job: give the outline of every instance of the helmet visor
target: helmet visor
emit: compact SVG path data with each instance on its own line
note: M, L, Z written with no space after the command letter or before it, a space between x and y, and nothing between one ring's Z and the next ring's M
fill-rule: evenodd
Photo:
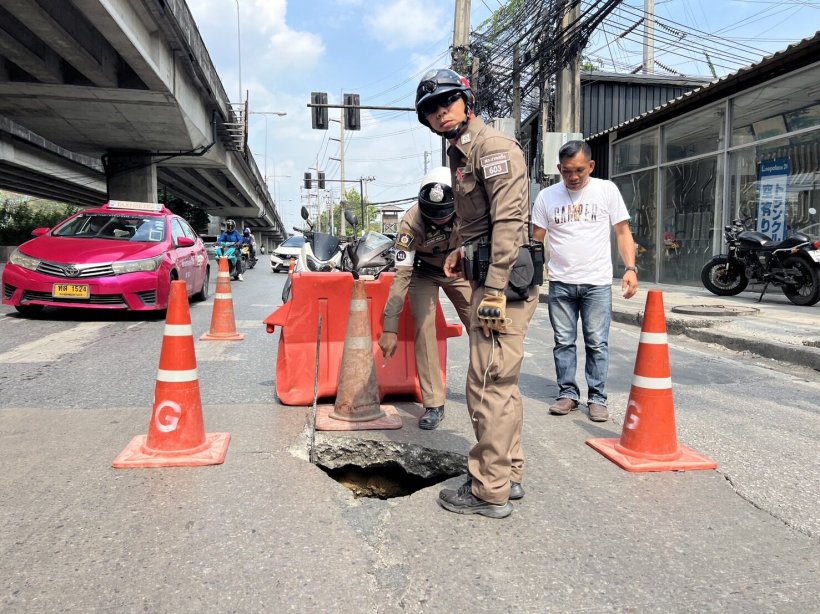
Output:
M448 108L460 98L462 97L462 93L459 89L442 95L429 98L420 102L418 106L418 112L425 116L431 115L437 111L439 107Z

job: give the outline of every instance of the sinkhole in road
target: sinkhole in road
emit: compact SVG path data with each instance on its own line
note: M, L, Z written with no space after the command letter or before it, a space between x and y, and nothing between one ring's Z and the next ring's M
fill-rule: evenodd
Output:
M448 475L442 475L423 477L409 473L397 463L391 463L383 466L362 467L353 465L348 465L334 469L322 468L327 475L347 488L358 498L363 497L385 499L408 496L424 488L435 485L454 476Z
M350 490L355 497L386 499L406 496L449 479L466 473L466 458L464 454L430 448L403 442L343 438L345 439L328 438L316 441L315 454L315 464L331 478Z

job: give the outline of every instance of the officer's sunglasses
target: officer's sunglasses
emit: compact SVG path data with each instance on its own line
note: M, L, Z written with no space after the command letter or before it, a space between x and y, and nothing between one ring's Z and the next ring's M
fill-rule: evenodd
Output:
M419 106L419 111L425 116L431 115L437 111L439 107L448 108L459 99L463 94L459 91L454 91L448 95L444 95L432 98L425 101Z

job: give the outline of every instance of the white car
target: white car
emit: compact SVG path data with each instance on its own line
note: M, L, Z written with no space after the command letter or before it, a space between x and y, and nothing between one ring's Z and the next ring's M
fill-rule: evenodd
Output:
M278 246L270 256L271 269L274 273L281 272L287 272L291 258L299 258L306 238L302 235L294 235L287 239Z

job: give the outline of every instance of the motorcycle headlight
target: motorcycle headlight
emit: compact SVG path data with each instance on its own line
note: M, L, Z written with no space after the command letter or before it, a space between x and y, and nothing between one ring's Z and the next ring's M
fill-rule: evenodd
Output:
M124 274L138 272L155 271L160 265L163 259L163 254L152 258L139 260L116 262L112 263L112 269L116 275Z
M29 270L36 271L40 263L40 260L26 255L17 248L10 254L8 261L13 264Z

